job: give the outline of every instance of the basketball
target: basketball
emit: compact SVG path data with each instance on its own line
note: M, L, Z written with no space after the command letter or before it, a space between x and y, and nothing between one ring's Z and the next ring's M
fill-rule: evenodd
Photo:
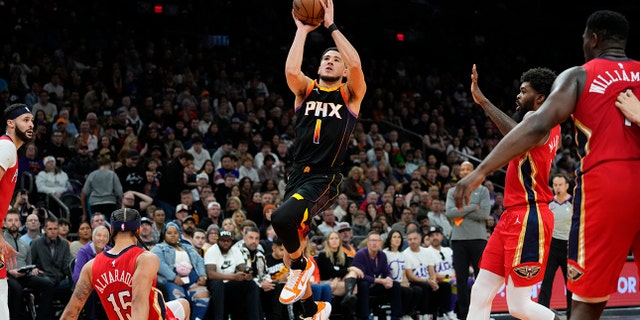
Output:
M312 25L319 25L323 21L324 15L324 9L320 1L323 1L326 5L326 0L293 0L293 10L295 18L296 18L305 24Z

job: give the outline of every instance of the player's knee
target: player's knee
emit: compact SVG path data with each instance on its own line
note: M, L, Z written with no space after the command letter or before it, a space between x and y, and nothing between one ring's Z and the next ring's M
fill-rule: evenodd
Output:
M302 219L303 214L306 209L306 202L302 199L290 198L281 205L272 215L271 221L273 226L276 233L280 233L279 231L287 230L291 230L291 228L296 228L296 225L301 221L296 221Z
M281 230L286 229L290 223L290 219L281 209L280 211L276 210L273 214L271 218L271 220L273 227L277 234Z
M523 304L524 303L519 302L515 302L508 305L508 309L510 314L514 317L520 319L525 319L526 317L526 309Z

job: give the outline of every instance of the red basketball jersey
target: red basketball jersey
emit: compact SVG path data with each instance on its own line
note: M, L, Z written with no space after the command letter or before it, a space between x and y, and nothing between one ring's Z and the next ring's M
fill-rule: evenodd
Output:
M137 257L145 250L136 246L132 246L115 255L111 254L105 251L97 255L93 263L92 270L92 277L93 285L99 297L109 319L124 320L131 319L132 279L135 267ZM164 299L160 291L155 288L155 279L149 294L149 320L161 320L168 319Z
M621 160L640 160L640 128L625 119L621 111L614 105L619 93L631 88L636 95L640 95L640 62L631 59L622 61L596 58L583 65L587 73L586 82L573 114L573 119L575 126L575 139L577 143L579 156L581 157L581 165L577 173L579 175L604 162Z
M2 229L4 219L10 204L14 192L17 179L18 170L17 151L11 138L6 135L2 135L0 138L0 162L5 172L0 181L0 229ZM7 272L4 257L0 254L0 279L4 279L7 278Z
M0 163L2 164L5 171L5 173L0 181L0 200L0 229L3 225L4 218L10 205L10 202L13 196L17 179L17 172L18 166L17 155L17 151L11 138L6 135L2 135L0 138L0 157L3 157ZM8 165L8 168L4 168L4 165Z
M533 204L537 202L542 202L546 204L553 199L553 194L549 185L549 180L550 172L556 153L560 135L560 126L556 126L551 131L547 140L544 145L534 147L524 154L516 158L512 159L508 165L505 183L504 204L506 208L514 206Z

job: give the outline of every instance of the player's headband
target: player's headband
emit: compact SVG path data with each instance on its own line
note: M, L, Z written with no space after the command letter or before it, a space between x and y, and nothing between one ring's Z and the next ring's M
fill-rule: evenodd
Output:
M111 227L116 231L135 231L139 229L141 222L140 218L130 221L126 221L127 219L127 208L123 208L123 221L114 221L114 220L112 216Z
M6 115L6 119L9 120L13 120L20 116L24 114L31 113L31 112L27 106L25 104L24 107L17 108L13 110Z

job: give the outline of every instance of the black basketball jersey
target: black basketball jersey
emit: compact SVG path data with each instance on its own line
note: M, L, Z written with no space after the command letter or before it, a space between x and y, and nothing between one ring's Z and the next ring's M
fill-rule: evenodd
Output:
M344 84L332 89L320 88L314 80L312 82L307 90L307 94L301 105L296 106L296 138L293 150L293 159L296 164L319 169L337 167L343 164L349 142L349 138L355 127L358 116L350 111L345 101Z

